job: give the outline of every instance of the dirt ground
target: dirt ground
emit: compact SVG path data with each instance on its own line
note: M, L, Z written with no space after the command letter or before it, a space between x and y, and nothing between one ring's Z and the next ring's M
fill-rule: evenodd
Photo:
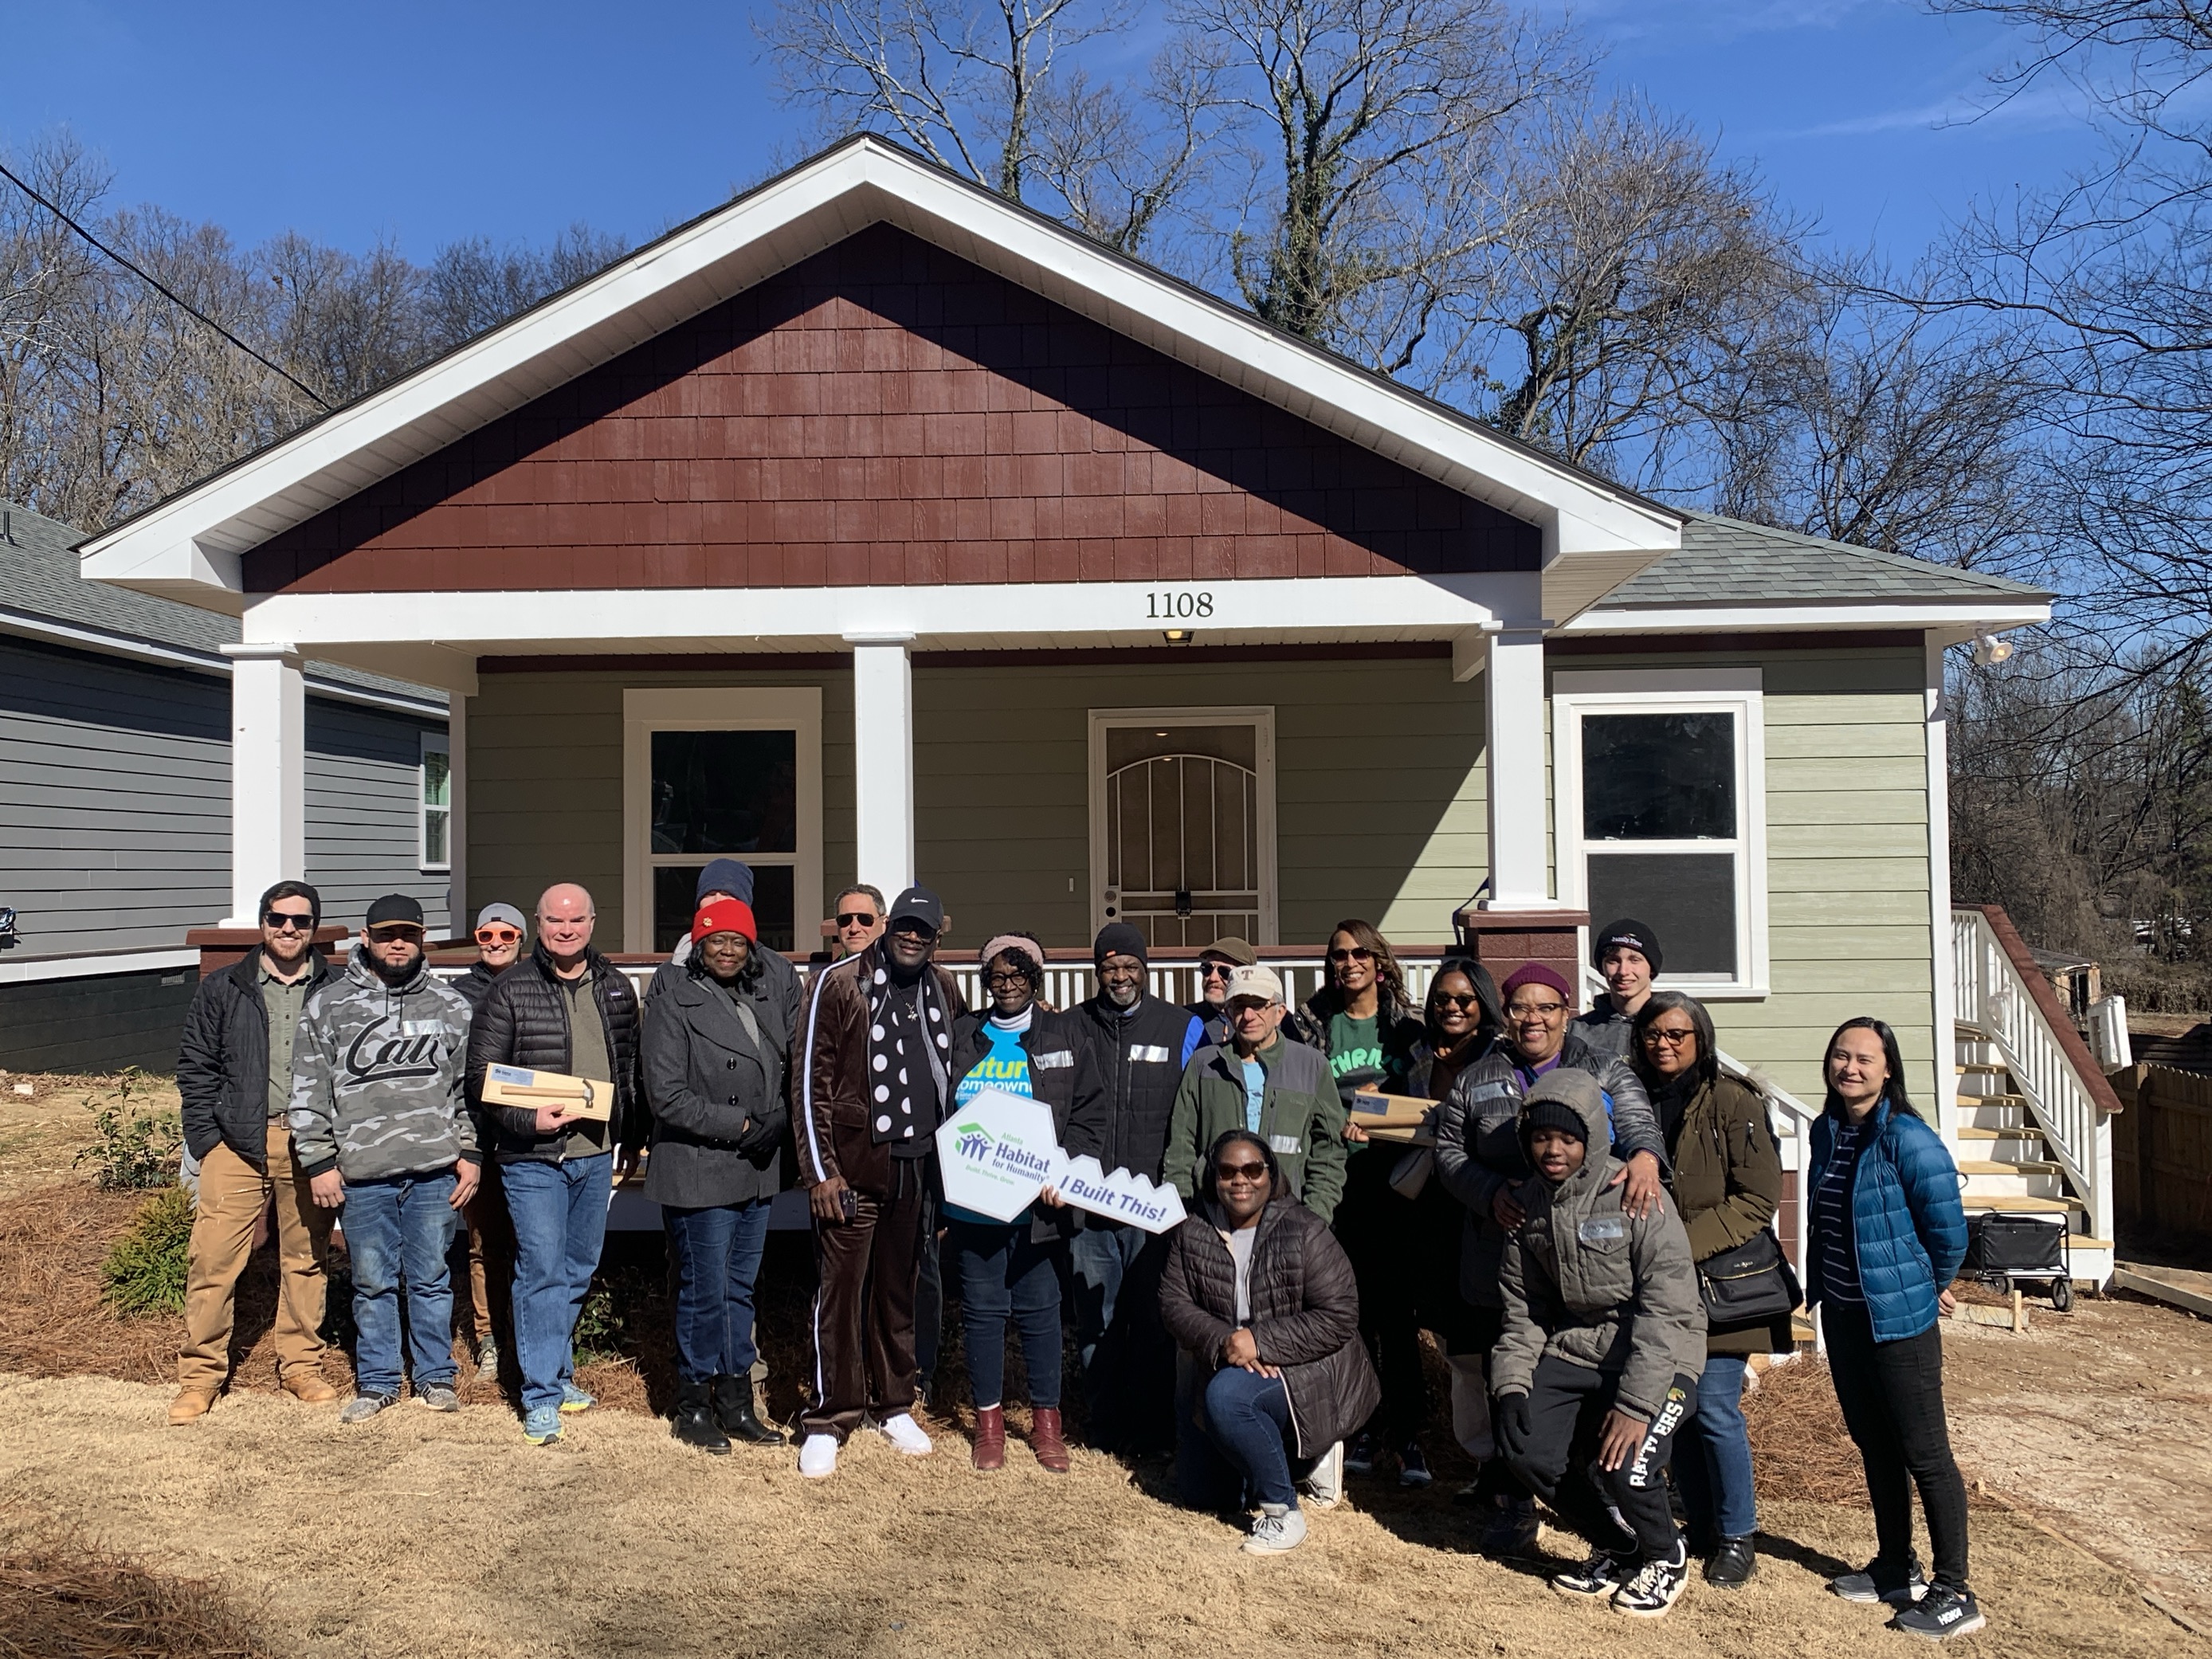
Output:
M1762 1574L1738 1597L1695 1586L1668 1620L1641 1628L1549 1592L1534 1565L1497 1565L1472 1553L1467 1515L1448 1501L1458 1459L1438 1443L1439 1485L1422 1494L1357 1480L1345 1506L1315 1516L1310 1546L1279 1561L1243 1557L1229 1524L1168 1504L1164 1464L1128 1465L1081 1449L1068 1477L1048 1476L1017 1446L1004 1474L975 1474L957 1425L934 1421L940 1452L911 1461L863 1434L830 1482L802 1482L788 1450L709 1459L677 1445L650 1409L665 1387L652 1362L599 1364L584 1373L605 1401L556 1448L531 1449L488 1385L456 1419L403 1407L358 1429L275 1392L261 1306L274 1295L264 1268L240 1293L248 1352L234 1392L189 1430L165 1425L178 1331L173 1321L118 1321L97 1307L98 1261L141 1199L96 1192L70 1159L88 1133L93 1084L18 1098L0 1077L0 1547L111 1550L167 1581L206 1581L270 1651L301 1655L687 1653L1174 1654L1313 1651L1579 1656L1628 1642L1657 1655L1799 1655L1886 1640L1880 1613L1826 1595L1820 1581L1870 1553L1871 1528L1823 1373L1802 1360L1771 1372L1747 1404L1761 1455ZM2212 1656L2212 1646L2144 1601L2139 1583L2208 1627L2209 1435L2191 1415L2212 1396L2212 1326L2144 1304L2082 1302L2068 1319L2039 1310L2027 1335L1954 1327L1947 1338L1954 1425L1975 1495L1975 1583L1992 1620L1969 1653ZM772 1357L802 1345L777 1308L764 1337ZM647 1299L628 1334L633 1346L661 1346ZM1546 1548L1565 1556L1575 1540L1547 1532Z

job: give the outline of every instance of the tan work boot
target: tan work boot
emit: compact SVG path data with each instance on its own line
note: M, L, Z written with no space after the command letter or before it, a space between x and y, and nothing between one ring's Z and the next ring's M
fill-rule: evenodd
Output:
M313 1405L328 1403L337 1398L337 1390L316 1370L301 1370L283 1375L280 1379L282 1387L301 1402Z
M171 1425L182 1425L197 1420L210 1410L213 1402L213 1395L196 1389L187 1388L180 1390L173 1401L168 1412L168 1421Z

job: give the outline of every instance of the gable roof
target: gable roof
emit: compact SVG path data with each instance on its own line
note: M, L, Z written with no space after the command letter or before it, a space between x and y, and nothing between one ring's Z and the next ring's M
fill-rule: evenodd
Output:
M230 663L221 647L240 641L241 629L237 618L82 577L75 550L84 532L17 505L0 501L0 630L94 650L167 661L206 672L228 672ZM340 696L367 694L368 701L415 705L413 712L441 714L448 703L446 693L340 665L310 661L306 666L312 690Z
M1994 598L2049 601L2052 593L2002 577L1713 514L1692 512L1683 527L1681 546L1604 596L1605 610L1632 606L1744 603L1753 594L1760 601L1793 602L1875 599L1978 599Z
M1570 616L1677 545L1683 515L1505 435L1404 386L1274 328L1247 313L868 134L842 143L422 368L83 544L87 576L238 614L246 605L240 554L618 355L874 222L890 222L1124 335L1543 530L1545 615Z

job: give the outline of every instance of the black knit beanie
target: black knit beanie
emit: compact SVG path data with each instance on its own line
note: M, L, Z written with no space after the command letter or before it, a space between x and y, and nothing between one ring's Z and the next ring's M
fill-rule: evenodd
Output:
M1624 918L1612 922L1593 933L1591 966L1602 969L1605 955L1610 948L1618 945L1638 951L1645 957L1655 977L1661 971L1663 960L1662 949L1655 932L1646 924L1633 919Z
M1144 933L1133 924L1117 921L1107 924L1097 934L1094 945L1094 966L1101 965L1111 956L1130 956L1148 965L1148 946Z
M1564 1132L1588 1146L1589 1126L1573 1108L1560 1101L1545 1099L1530 1102L1524 1109L1520 1127L1524 1146L1537 1131L1547 1129Z

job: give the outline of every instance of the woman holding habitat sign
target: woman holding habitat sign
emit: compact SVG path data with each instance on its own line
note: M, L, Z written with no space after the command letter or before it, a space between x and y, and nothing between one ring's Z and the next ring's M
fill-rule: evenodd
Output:
M1070 1464L1060 1412L1062 1376L1061 1280L1068 1238L1081 1219L1048 1188L1036 1204L1006 1223L947 1203L945 1211L962 1285L963 1343L978 1419L972 1462L980 1471L1003 1468L1006 1435L1003 1406L1006 1331L1010 1315L1020 1330L1032 1409L1031 1445L1039 1463L1053 1473L1066 1473ZM1045 975L1043 947L1028 934L1003 934L990 939L981 952L989 1012L963 1015L956 1024L952 1075L954 1115L989 1090L1049 1106L1057 1143L1070 1157L1097 1156L1105 1148L1107 1103L1094 1058L1075 1018L1037 1006Z

